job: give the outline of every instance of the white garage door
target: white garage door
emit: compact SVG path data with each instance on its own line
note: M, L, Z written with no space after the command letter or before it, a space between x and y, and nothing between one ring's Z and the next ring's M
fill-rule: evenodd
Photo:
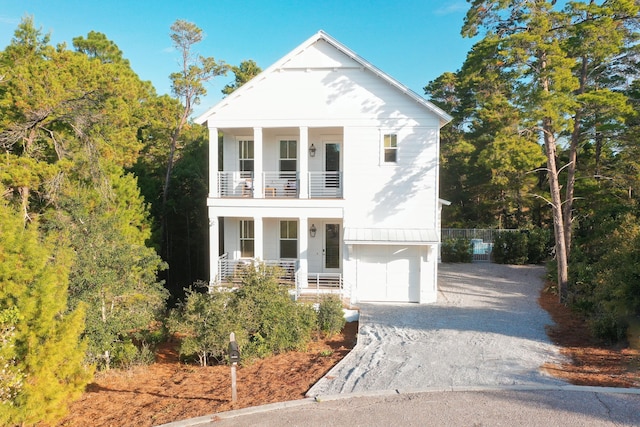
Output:
M401 247L397 246L360 245L358 248L357 277L358 301L367 301L408 302L419 302L419 287L420 267L419 252L416 246Z

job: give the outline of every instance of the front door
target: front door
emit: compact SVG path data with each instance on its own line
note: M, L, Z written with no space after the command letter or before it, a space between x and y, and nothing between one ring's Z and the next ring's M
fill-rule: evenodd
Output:
M340 143L326 142L325 145L325 188L339 188L340 186L339 176L340 166Z
M341 258L340 253L340 243L341 239L340 232L341 228L340 224L328 223L324 223L323 259L323 268L324 272L340 272L340 262Z

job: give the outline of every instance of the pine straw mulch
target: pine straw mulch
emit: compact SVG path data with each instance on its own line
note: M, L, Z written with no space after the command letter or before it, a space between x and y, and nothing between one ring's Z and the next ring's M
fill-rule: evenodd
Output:
M551 316L555 324L547 327L547 334L554 343L561 347L561 353L567 357L568 362L560 365L550 364L545 365L544 369L552 375L565 380L574 385L613 387L640 387L640 351L629 348L625 345L607 345L594 339L591 335L585 319L580 315L559 302L557 296L547 290L542 290L538 302Z
M70 406L70 414L60 422L58 426L137 426L152 426L229 410L283 401L302 399L310 388L353 348L356 342L358 322L349 322L341 333L333 337L312 342L306 352L290 352L259 360L247 366L238 366L237 371L237 390L238 400L235 404L231 402L231 372L229 366L211 366L203 367L180 363L176 349L177 343L168 343L159 350L156 362L152 366L138 367L126 371L116 370L98 374L81 398Z

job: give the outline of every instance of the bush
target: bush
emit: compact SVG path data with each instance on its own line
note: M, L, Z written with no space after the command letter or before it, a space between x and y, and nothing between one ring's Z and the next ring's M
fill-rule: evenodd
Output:
M540 264L546 261L550 256L551 250L553 246L551 230L538 228L534 228L527 231L527 262L531 264Z
M240 289L210 293L199 292L193 289L188 290L184 301L179 303L178 309L172 311L168 321L169 328L172 333L181 335L180 355L186 358L197 358L202 366L209 364L212 359L219 363L226 358L230 333L234 332L244 361L290 350L304 350L311 339L317 324L317 315L312 306L297 303L289 296L287 288L279 284L280 269L262 264L245 270Z
M201 366L206 366L212 358L217 362L224 360L228 347L230 332L237 329L232 321L232 317L227 309L232 300L233 294L228 292L205 293L192 287L186 290L185 300L180 302L177 308L172 311L167 321L170 332L181 336L180 356L187 359L197 358ZM243 337L237 331L235 336L240 345Z
M597 338L609 344L625 340L628 327L628 322L624 319L617 316L609 312L601 312L589 318L588 323L592 334Z
M280 269L262 264L254 268L248 269L243 277L241 286L235 293L233 304L233 311L238 315L239 325L245 330L249 341L244 353L249 357L262 357L285 351L304 349L310 340L317 321L316 314L312 307L299 304L292 300L286 287L280 285L278 278L282 275Z
M441 243L441 257L443 262L456 262L469 263L473 261L473 249L469 239L459 238L455 239L447 239Z
M319 305L318 316L318 325L320 330L327 335L331 336L340 332L344 326L346 322L342 305L342 303L339 297L335 295L329 295L322 298Z
M519 265L527 263L528 259L527 234L521 232L501 232L494 237L493 256L495 262L501 264L515 264Z

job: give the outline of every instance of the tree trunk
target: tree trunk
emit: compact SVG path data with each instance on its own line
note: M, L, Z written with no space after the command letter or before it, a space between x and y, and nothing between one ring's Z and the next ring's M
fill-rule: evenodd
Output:
M556 161L556 141L553 132L550 119L547 118L543 120L545 152L546 150L549 183L552 202L557 267L558 270L557 275L559 299L562 303L566 300L568 279L568 262L564 223L563 220L562 201Z

